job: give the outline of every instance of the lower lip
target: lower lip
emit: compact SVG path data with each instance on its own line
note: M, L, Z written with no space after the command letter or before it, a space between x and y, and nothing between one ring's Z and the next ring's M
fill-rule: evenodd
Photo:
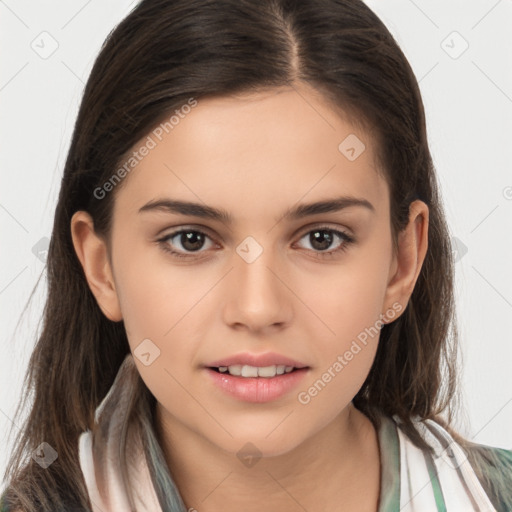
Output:
M265 377L247 377L233 376L228 373L220 373L207 367L206 372L210 375L214 382L221 390L234 397L247 402L263 403L278 399L294 388L304 377L309 368L298 369L288 373L269 378Z

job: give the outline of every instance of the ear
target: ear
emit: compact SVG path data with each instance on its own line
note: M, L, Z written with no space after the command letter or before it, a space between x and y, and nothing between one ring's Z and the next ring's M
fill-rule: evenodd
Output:
M428 244L429 209L424 202L417 200L410 204L409 211L409 222L405 229L398 234L398 247L392 262L384 303L388 309L398 302L402 307L401 311L405 310L413 291L427 252Z
M83 268L89 286L100 308L106 317L113 321L122 321L122 316L106 245L105 241L96 234L93 221L89 213L85 211L76 211L71 220L71 232L74 248Z

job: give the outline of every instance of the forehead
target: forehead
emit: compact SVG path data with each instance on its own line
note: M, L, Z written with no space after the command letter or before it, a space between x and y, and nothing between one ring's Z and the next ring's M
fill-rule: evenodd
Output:
M268 214L269 219L299 201L309 202L341 195L364 197L377 207L387 208L387 187L376 168L374 143L366 133L330 107L316 91L306 88L283 88L235 96L198 99L196 105L171 114L136 144L131 151L137 151L144 147L151 147L128 174L116 199L115 211L133 215L148 201L168 197L203 203L233 211L233 216L238 219L261 218Z

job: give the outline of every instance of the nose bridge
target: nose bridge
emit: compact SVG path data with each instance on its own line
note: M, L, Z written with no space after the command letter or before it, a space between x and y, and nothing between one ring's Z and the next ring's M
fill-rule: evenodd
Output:
M287 303L289 297L286 288L276 276L279 272L280 264L279 259L272 247L263 245L250 235L238 245L236 250L234 270L231 277L231 286L227 318L228 323L242 323L252 328L265 326L276 323L282 323L288 319L289 307ZM267 236L266 240L272 238Z

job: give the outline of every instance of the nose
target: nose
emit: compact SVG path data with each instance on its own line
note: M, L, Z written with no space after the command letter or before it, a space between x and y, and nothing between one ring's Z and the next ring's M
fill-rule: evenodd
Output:
M227 301L225 302L224 319L227 325L237 329L246 329L253 332L257 332L271 330L289 325L293 314L292 303L293 294L286 284L286 276L282 269L277 263L270 250L264 250L255 261L249 262L235 254L234 267L225 283Z

